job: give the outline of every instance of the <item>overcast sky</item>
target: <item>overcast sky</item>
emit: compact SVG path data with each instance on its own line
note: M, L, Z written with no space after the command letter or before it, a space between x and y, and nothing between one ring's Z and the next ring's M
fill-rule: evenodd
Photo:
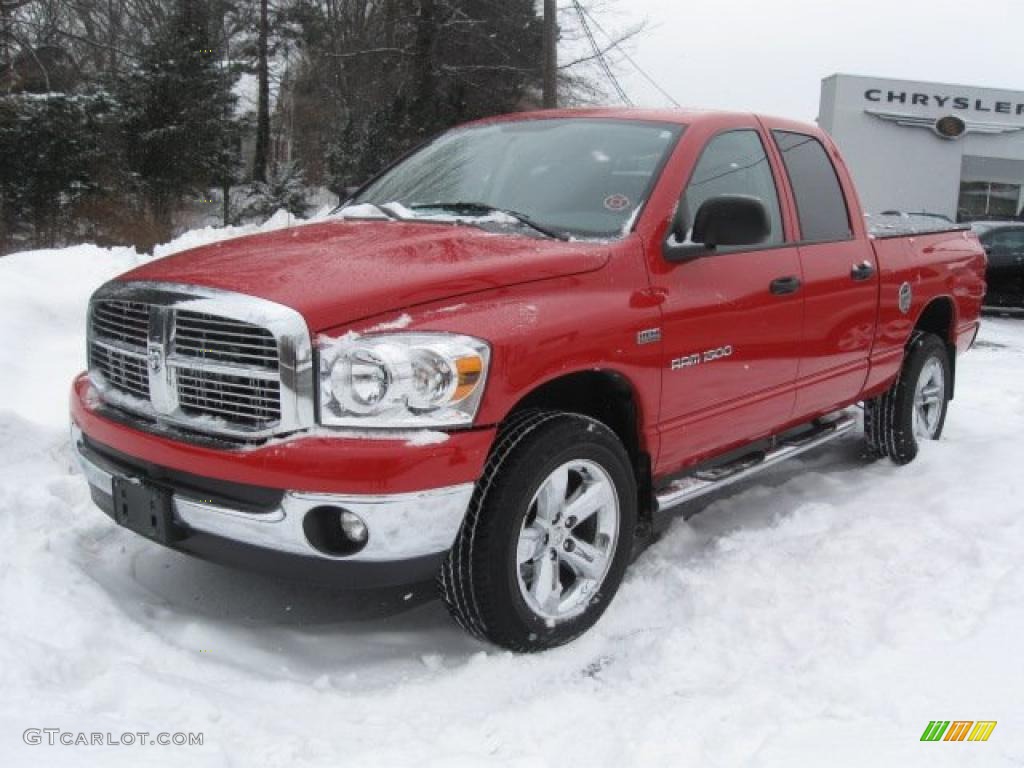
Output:
M836 72L975 85L1024 91L1024 0L986 0L982 2L935 0L625 0L618 0L615 14L598 17L604 27L627 27L632 20L646 17L651 27L628 49L635 60L682 105L754 111L806 120L816 119L821 79ZM620 70L628 95L640 106L669 106L665 99L624 61Z

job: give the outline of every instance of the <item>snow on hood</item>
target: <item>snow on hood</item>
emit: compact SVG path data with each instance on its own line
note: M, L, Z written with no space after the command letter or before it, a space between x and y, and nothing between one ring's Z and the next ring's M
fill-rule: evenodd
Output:
M607 247L595 243L570 243L520 235L493 234L471 226L425 221L348 220L331 219L206 245L149 263L119 278L128 281L159 281L193 284L257 296L292 307L303 314L313 333L394 310L475 292L600 269L608 259Z

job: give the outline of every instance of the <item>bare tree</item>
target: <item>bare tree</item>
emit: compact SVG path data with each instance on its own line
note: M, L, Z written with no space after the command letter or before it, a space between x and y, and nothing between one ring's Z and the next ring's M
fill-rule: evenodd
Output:
M629 105L628 96L617 82L625 68L624 63L632 43L647 31L648 25L645 20L623 27L607 22L598 26L598 19L613 21L616 12L617 0L568 0L559 6L559 102L568 105L592 104L612 101Z

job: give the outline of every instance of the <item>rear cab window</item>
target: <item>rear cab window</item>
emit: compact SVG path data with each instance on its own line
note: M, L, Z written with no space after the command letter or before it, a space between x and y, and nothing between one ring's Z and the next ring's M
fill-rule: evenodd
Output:
M852 231L846 199L834 166L823 145L814 136L786 131L776 130L771 132L783 159L783 163L795 197L802 242L824 242L848 240L852 238Z

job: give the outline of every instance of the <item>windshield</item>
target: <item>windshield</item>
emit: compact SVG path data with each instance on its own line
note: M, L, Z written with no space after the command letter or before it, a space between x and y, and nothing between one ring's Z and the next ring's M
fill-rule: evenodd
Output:
M534 226L533 231L551 232L573 237L623 237L645 201L664 162L679 137L683 127L669 124L621 120L573 118L503 122L458 129L444 134L374 180L351 203L385 205L397 203L413 215L427 217L447 213L463 215L475 213L492 225ZM515 217L486 216L487 210L508 212Z

